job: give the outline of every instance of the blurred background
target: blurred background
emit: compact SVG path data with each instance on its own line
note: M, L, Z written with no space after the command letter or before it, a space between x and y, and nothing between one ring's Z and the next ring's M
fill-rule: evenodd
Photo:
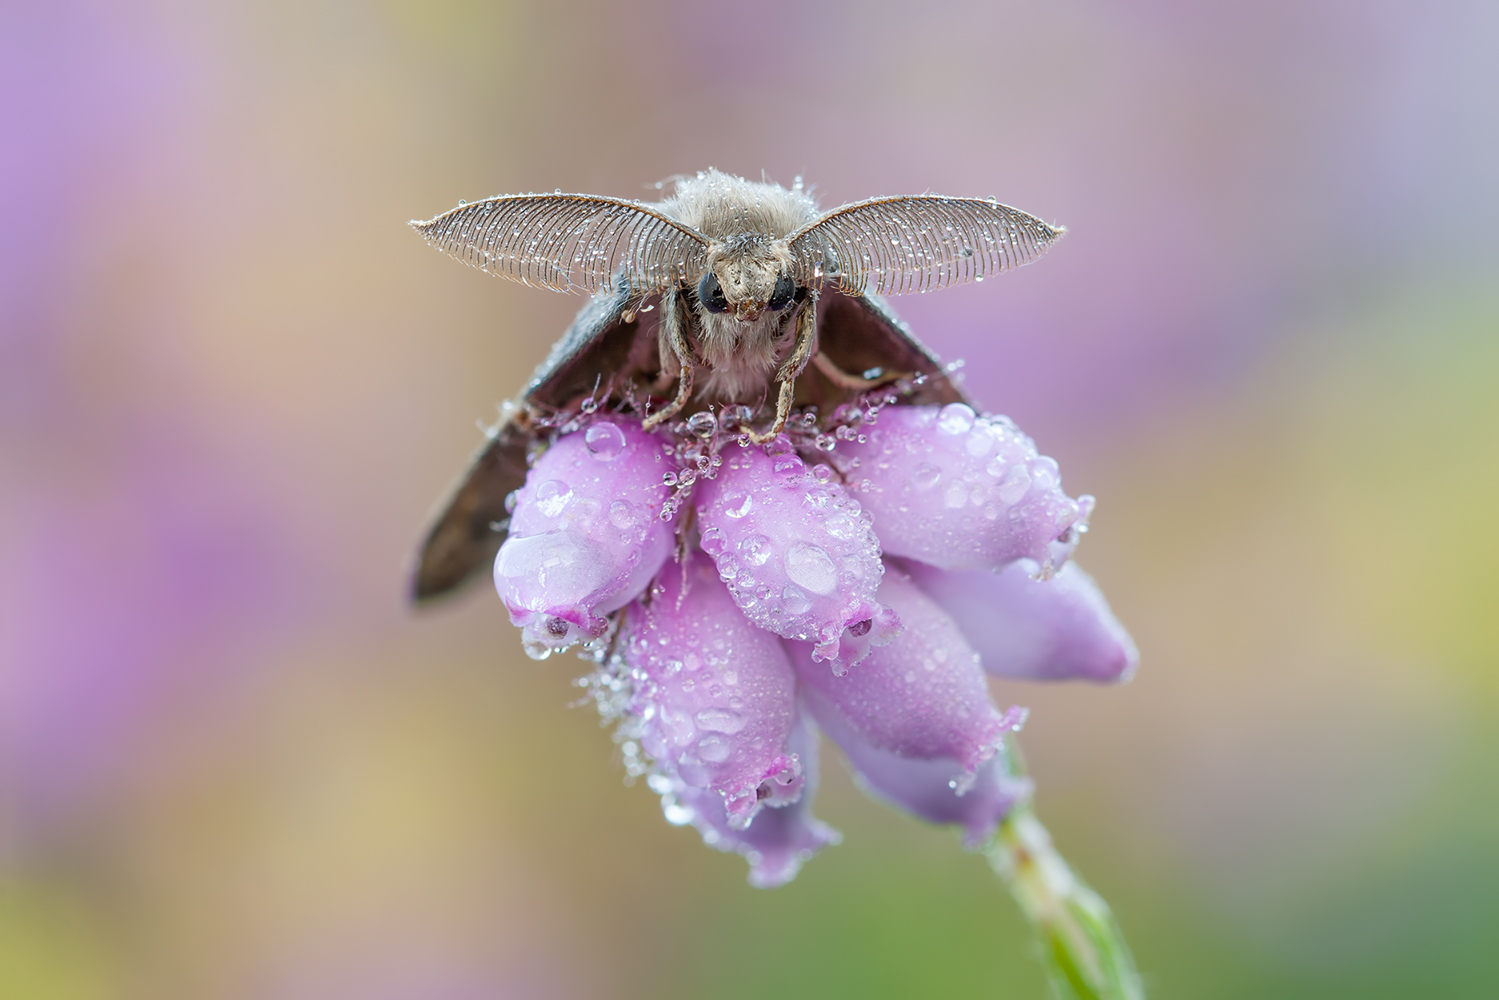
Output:
M1499 9L1492 4L1072 2L509 4L466 1L56 3L0 7L0 996L22 998L330 998L1044 996L1028 933L981 856L859 795L832 753L819 812L846 834L786 889L751 890L744 863L667 824L644 785L626 787L615 747L570 683L581 663L528 661L490 588L417 615L402 602L408 565L433 503L581 302L493 280L433 252L404 223L489 194L559 189L648 198L654 181L705 167L815 185L823 204L922 190L1000 198L1071 229L1043 262L995 281L894 303L991 410L1009 413L1100 507L1078 559L1097 576L1144 653L1138 679L1122 689L1002 685L997 697L1033 707L1024 738L1045 819L1064 852L1116 908L1154 998L1479 997L1493 989L1499 921L1499 530L1489 510L1499 487Z

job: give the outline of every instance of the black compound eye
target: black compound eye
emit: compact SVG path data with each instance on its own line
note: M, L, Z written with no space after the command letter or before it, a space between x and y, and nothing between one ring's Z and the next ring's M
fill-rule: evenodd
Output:
M784 309L793 301L796 291L795 281L788 275L783 273L778 279L768 304L770 310L778 311Z
M698 296L703 306L711 312L720 313L728 311L729 305L719 281L715 274L710 271L701 280L698 287Z

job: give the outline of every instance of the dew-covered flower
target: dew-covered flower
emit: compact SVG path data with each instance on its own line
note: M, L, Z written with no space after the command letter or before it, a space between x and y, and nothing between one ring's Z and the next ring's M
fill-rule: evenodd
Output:
M1063 493L1058 467L1005 417L977 414L966 405L907 406L894 394L841 407L825 421L799 412L770 445L754 445L731 414L704 411L647 433L631 412L585 414L565 426L536 458L514 500L510 533L495 562L496 583L530 654L539 658L576 643L597 668L584 682L615 729L629 775L646 777L671 823L696 827L708 845L745 856L755 886L780 885L839 834L813 816L819 730L839 746L866 792L928 822L959 826L969 847L980 846L1032 788L1007 759L1006 736L1024 721L1024 709L1000 710L991 699L985 674L1031 679L1127 680L1138 658L1091 578L1069 560L1093 508L1093 498Z

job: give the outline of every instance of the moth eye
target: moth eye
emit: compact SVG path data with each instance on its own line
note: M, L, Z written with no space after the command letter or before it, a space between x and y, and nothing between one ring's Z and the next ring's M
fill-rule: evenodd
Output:
M768 304L769 309L776 311L786 308L792 301L796 292L795 283L789 275L783 273L778 279Z
M728 311L729 305L720 283L715 274L710 271L701 280L698 287L698 298L709 312L720 313Z

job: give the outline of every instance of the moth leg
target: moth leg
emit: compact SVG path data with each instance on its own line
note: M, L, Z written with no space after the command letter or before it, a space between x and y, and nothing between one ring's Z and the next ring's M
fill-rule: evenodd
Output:
M797 318L796 337L792 352L777 373L780 386L777 402L776 416L770 428L761 434L750 429L749 436L754 443L763 444L772 440L781 433L788 418L793 401L795 380L801 373L814 355L816 323L816 292L807 297Z
M678 391L673 401L661 410L646 417L642 424L643 429L649 430L680 412L691 398L693 384L693 371L696 361L686 340L686 300L675 290L670 290L663 294L663 311L661 336L662 346L674 356L679 366Z
M823 353L817 352L811 359L813 364L831 381L839 387L855 391L864 391L908 377L911 373L897 372L885 372L874 378L866 378L845 372L840 368Z

